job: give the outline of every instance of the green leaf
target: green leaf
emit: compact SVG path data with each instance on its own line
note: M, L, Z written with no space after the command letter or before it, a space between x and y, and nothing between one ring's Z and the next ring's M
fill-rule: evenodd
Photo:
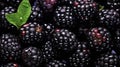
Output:
M8 22L14 25L19 29L22 25L26 23L31 13L31 6L29 0L23 0L20 4L18 8L16 13L8 14L5 15L7 20L10 21Z
M98 10L100 11L104 9L104 6L100 5L99 4L100 9Z

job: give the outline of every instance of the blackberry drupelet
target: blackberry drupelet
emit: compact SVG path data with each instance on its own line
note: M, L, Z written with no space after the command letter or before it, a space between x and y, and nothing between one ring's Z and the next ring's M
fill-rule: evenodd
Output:
M45 65L47 66L44 67L67 67L67 65L66 61L63 60L63 61L54 60L52 61Z
M55 43L53 47L58 50L60 50L64 52L62 53L67 52L68 53L73 51L75 49L77 41L76 38L75 34L71 32L66 29L56 29L53 33L53 43Z
M42 52L43 58L45 62L45 63L49 62L49 61L54 59L54 54L52 45L54 44L50 41L48 41L45 43L46 44L42 46Z
M99 14L99 20L101 21L99 21L102 25L103 26L107 28L113 29L114 28L117 26L119 26L120 22L120 18L118 17L120 17L119 12L118 14L115 10L111 9L110 10L108 9L104 9L100 11Z
M0 61L6 62L9 61L18 61L16 60L20 59L21 51L21 46L17 37L11 34L2 34L2 36L0 38Z
M104 52L111 48L112 45L110 41L111 41L111 35L109 31L105 28L99 27L94 27L96 28L91 28L89 32L88 33L88 39L90 46L89 44L90 48L90 49L94 50L93 51L105 53Z
M13 25L9 23L5 17L6 14L10 14L15 12L15 9L13 7L9 6L7 7L6 7L0 11L0 18L1 24L0 25L0 29L4 30L8 30L6 31L10 30L14 30L15 29L16 31L17 28Z
M44 33L42 25L37 24L39 23L33 22L34 23L29 22L31 23L27 23L23 25L20 29L20 38L23 43L31 44L40 43L38 42L42 43L44 41L43 36L44 38Z
M80 42L82 43L78 42L78 45L76 49L77 49L75 53L72 53L74 54L70 57L69 58L69 62L71 66L72 67L87 67L89 65L90 59L90 53L91 55L89 48L88 50L87 43L85 42Z
M118 57L115 51L113 50L105 54L103 54L99 57L101 58L98 58L95 62L95 67L119 67L117 66L118 64Z
M44 25L43 23L43 29L45 33L45 37L48 39L51 39L51 36L55 29L55 26L53 24L49 23L45 23Z
M94 17L96 13L97 15L98 9L98 4L97 3L92 1L93 0L75 0L73 3L74 12L76 13L77 18L82 20L83 21L90 21L94 18L96 17ZM90 23L89 22L89 24L90 24Z
M75 26L75 18L72 7L68 6L58 6L55 11L54 18L55 21L57 26L63 28L70 28L74 26Z
M33 67L38 67L42 62L42 54L40 50L38 48L34 47L28 47L24 49L23 48L22 54L22 58L23 62L26 66Z

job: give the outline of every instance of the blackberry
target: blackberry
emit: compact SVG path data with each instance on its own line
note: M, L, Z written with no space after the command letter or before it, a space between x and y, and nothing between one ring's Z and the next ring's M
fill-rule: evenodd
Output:
M42 25L37 24L39 23L34 22L32 23L31 22L24 24L20 29L20 38L23 43L32 44L36 43L43 42L44 33Z
M102 54L100 57L100 59L99 57L95 63L95 67L119 67L117 66L118 62L118 57L115 51L113 49L112 51L105 54Z
M24 64L30 67L35 67L39 66L42 62L42 56L41 58L42 53L41 52L38 48L34 47L28 47L24 49L23 48L22 55L22 59Z
M7 64L0 66L1 67L22 67L22 66L16 63L7 63Z
M67 65L66 61L62 61L54 60L52 61L45 65L47 66L44 67L67 67Z
M69 62L71 66L72 67L85 67L89 65L90 59L90 53L91 55L90 51L87 46L87 43L83 42L80 43L79 41L78 44L76 52L74 53L73 54L70 58L69 56Z
M111 42L111 37L110 39L111 35L110 32L105 28L100 27L96 27L91 29L90 30L88 34L88 38L90 46L91 49L97 52L104 52L110 48L111 48L111 45L112 47L110 40Z
M104 26L111 29L114 28L120 24L120 19L119 18L120 16L119 15L115 10L111 9L110 10L108 9L103 9L103 10L99 12L99 15L100 23Z
M45 12L49 12L53 11L56 4L58 0L39 0L40 4L41 5Z
M118 0L107 0L107 7L111 9L113 9L119 12L120 10L119 5L120 7L120 1Z
M52 46L54 44L50 42L52 41L48 41L45 43L46 44L42 46L42 53L44 54L42 54L45 62L48 62L54 58L54 54Z
M91 21L93 17L94 18L96 17L94 17L96 13L97 15L98 10L98 6L96 2L94 2L91 0L75 0L73 3L74 11L76 14L77 18L82 20L83 21Z
M40 7L40 6L37 1L36 4L32 6L32 12L30 16L30 21L35 22L41 22L43 18L43 11Z
M55 43L53 47L58 50L65 51L61 53L73 51L74 50L76 46L76 42L77 42L75 34L71 32L66 29L56 29L53 33L53 43Z
M6 62L9 61L16 61L20 58L21 52L21 46L18 39L15 35L9 34L2 34L1 38L0 39L0 58L1 60L0 61Z
M73 13L73 9L69 6L58 6L55 11L54 18L55 21L57 26L59 27L66 28L70 28L74 26L75 22L75 17Z
M0 25L0 29L4 30L8 30L6 31L10 30L14 30L15 29L16 31L17 28L13 25L9 23L5 17L6 14L10 14L16 11L15 10L13 7L9 6L7 7L6 7L0 11L0 18L1 24Z

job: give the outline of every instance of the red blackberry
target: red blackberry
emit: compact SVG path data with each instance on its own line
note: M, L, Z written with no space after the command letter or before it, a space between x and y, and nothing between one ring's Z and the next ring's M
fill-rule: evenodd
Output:
M114 50L105 54L103 54L100 56L101 57L96 60L98 61L95 61L95 67L119 67L117 66L118 62L118 57L115 51Z
M56 4L58 0L39 0L40 4L41 5L45 12L49 12L53 11Z
M83 21L87 21L90 20L91 22L92 17L93 19L95 15L98 11L98 6L96 2L92 2L92 0L75 0L73 3L74 10L76 14L77 17Z
M58 50L62 50L66 52L73 51L71 50L75 49L76 45L76 38L75 34L71 32L66 29L56 29L53 33L53 42L55 43L53 47Z
M32 6L32 12L30 16L30 21L34 22L38 22L42 21L43 17L43 10L41 9L39 4L38 3L37 1L36 4Z
M66 61L62 61L54 60L52 61L45 65L47 66L44 67L67 67Z
M42 26L35 22L31 23L32 22L25 24L20 28L20 38L23 43L33 44L36 43L40 42L40 44L43 40L44 35L43 28Z
M7 64L0 66L1 67L22 67L22 66L16 63L7 63Z
M72 67L87 67L90 61L90 51L87 47L86 45L88 44L84 42L80 42L82 43L78 43L77 49L75 53L72 53L74 54L70 57L69 58L69 62L71 66Z
M54 18L55 21L57 26L59 27L66 28L72 28L70 27L74 26L75 22L75 18L73 13L73 9L69 6L58 6L55 11Z
M44 61L47 62L48 62L54 58L54 54L52 45L54 45L50 42L52 41L48 41L45 43L46 44L42 46L42 51L43 55L42 53Z
M96 27L91 29L90 30L88 34L88 38L90 46L91 49L97 52L106 52L104 51L109 50L107 49L111 47L111 42L110 44L111 38L110 39L111 36L109 32L106 28L98 27Z
M41 57L42 54L40 50L38 48L34 47L28 47L24 49L23 49L22 53L22 57L23 63L27 66L31 67L35 67L39 66L42 62L42 55Z
M114 27L114 28L120 24L120 18L119 19L120 16L118 15L120 14L115 11L116 10L110 9L112 10L107 9L103 9L103 10L99 12L99 15L100 23L104 26L111 29Z
M17 37L13 35L9 34L2 34L1 38L0 39L0 61L6 62L7 61L16 61L20 58L21 52L21 45L20 45Z
M17 29L14 25L10 24L5 17L6 14L9 14L15 12L15 9L13 7L9 6L10 7L6 7L0 11L0 18L1 24L0 25L0 29L4 30L8 30L9 28L9 30L12 29Z

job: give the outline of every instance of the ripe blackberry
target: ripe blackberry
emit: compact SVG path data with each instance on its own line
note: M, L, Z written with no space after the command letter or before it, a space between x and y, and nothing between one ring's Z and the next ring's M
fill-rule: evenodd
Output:
M54 58L53 46L52 48L53 43L50 42L52 41L48 41L45 43L46 44L42 46L42 52L43 58L45 62L48 62Z
M74 10L76 14L77 17L83 21L87 21L90 20L90 22L92 18L96 18L94 17L95 15L98 11L98 6L96 2L92 2L92 0L75 0L73 3Z
M40 4L41 5L45 12L49 12L53 11L56 4L58 0L39 0Z
M9 34L2 34L1 38L0 39L0 61L6 62L7 61L16 61L20 58L21 52L21 45L20 45L17 37L13 35Z
M101 57L96 60L98 61L95 61L95 67L119 67L117 66L118 62L118 57L115 51L114 50L105 54L103 54L100 56Z
M120 10L119 5L120 7L120 1L118 0L107 0L107 7L111 9L113 9L119 12Z
M90 30L88 34L88 38L90 46L91 49L97 52L104 52L110 48L111 46L111 42L110 44L111 39L110 36L111 38L110 32L105 28L100 27L96 27L91 29Z
M6 7L0 11L0 18L1 24L0 25L0 29L4 30L8 30L9 28L9 30L13 29L17 29L14 25L10 24L5 17L6 14L10 14L16 11L15 10L13 7L9 6L7 7Z
M32 12L29 19L31 20L29 21L36 22L40 22L43 18L43 10L41 9L39 4L38 3L37 1L36 4L32 6Z
M44 67L67 67L67 65L66 61L62 61L54 60L52 61L45 65L47 66Z
M42 56L41 58L42 53L41 52L38 48L34 47L28 47L24 49L23 48L22 55L22 59L24 64L30 67L36 67L40 65L42 61Z
M62 50L66 52L69 52L75 49L76 45L76 38L75 34L71 32L66 29L56 29L53 33L53 42L55 43L53 47L58 50L61 50L62 52ZM63 51L63 53L64 53L64 52Z
M31 23L32 22L25 24L20 28L20 38L23 43L33 44L36 43L41 42L39 43L43 42L44 33L43 28L42 26L35 22Z
M55 11L54 18L55 21L57 26L59 27L66 28L72 28L70 27L74 26L75 22L75 17L73 13L73 9L69 6L58 6Z
M99 12L99 15L100 23L104 26L111 29L114 27L114 28L120 24L120 19L119 18L120 16L118 15L120 14L115 11L116 10L110 9L111 10L107 9L103 9L103 10Z
M72 67L84 67L88 66L88 65L90 61L90 51L87 47L87 43L83 42L80 43L79 41L76 52L74 53L73 54L70 58L69 56L69 62L71 66Z
M7 63L7 64L0 66L1 67L22 67L22 66L16 63Z

